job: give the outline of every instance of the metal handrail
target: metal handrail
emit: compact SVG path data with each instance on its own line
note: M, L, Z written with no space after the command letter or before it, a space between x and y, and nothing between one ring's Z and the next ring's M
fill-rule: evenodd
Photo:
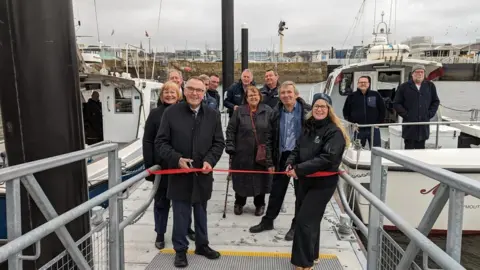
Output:
M11 256L18 253L56 230L91 210L94 207L99 205L110 198L117 195L135 183L150 175L147 169L131 178L111 188L91 199L66 212L17 238L9 242L0 248L0 263L6 260ZM160 167L156 165L148 169L151 170L158 170ZM91 154L89 151L87 154Z
M0 170L0 182L10 181L17 178L64 165L85 159L93 155L104 153L109 151L113 151L118 149L118 144L106 144L95 147L77 151L72 153L68 153L48 158L7 167Z
M344 173L340 174L340 176L366 199L380 212L408 237L426 252L438 264L446 269L466 269L452 258L434 243L407 222L407 221L397 214L380 199L378 198L349 175ZM368 263L376 264L376 262L370 262Z
M448 121L427 122L412 122L392 123L372 124L358 124L354 123L344 120L341 121L344 122L344 123L355 126L360 128L365 127L381 127L396 126L423 125L441 125L462 124L480 124L480 121L452 121L446 122Z
M458 190L462 191L475 197L480 199L480 182L474 180L463 175L460 175L442 168L432 166L419 160L413 159L404 155L394 152L378 147L373 147L371 150L372 154L382 157L400 165L429 177Z

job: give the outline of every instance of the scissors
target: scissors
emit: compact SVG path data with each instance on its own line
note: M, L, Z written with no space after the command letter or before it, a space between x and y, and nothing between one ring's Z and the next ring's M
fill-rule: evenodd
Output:
M188 163L190 168L194 169L192 168L194 168L192 164L192 161L189 161ZM195 175L198 176L198 175L195 171Z

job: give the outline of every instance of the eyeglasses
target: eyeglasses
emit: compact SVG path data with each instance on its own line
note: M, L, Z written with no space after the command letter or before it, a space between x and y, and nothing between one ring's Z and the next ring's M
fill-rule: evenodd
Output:
M370 82L358 82L358 84L368 84Z
M188 86L184 89L190 92L191 92L204 93L202 92L206 91L201 88L196 88L189 86Z
M314 105L313 108L315 110L321 109L324 110L328 108L328 106L326 105Z

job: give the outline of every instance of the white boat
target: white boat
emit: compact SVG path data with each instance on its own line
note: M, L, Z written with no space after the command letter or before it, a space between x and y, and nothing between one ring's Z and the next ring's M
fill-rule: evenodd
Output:
M143 170L142 139L146 120L151 109L155 108L158 100L158 92L163 84L155 81L129 78L128 74L124 74L120 77L98 74L80 74L80 87L83 108L85 106L93 91L98 91L100 98L102 113L103 138L97 144L108 142L118 143L120 147L118 155L122 164L122 181L130 178ZM89 194L89 199L94 197L108 189L108 157L104 154L91 157L87 161L87 171ZM5 187L3 182L0 186L0 239L6 239L6 216ZM4 149L3 140L0 144L0 150ZM85 136L87 139L88 133L85 129ZM86 147L95 147L95 145L86 145ZM86 129L88 126L83 116ZM8 157L6 163L8 164Z
M381 44L372 44L368 50L369 54L366 61L340 67L332 71L325 82L320 83L321 89L317 88L315 92L324 92L331 96L335 112L343 118L342 111L347 95L357 90L357 81L360 76L367 76L371 78L371 89L377 90L384 99L387 110L385 122L393 125L380 128L382 140L382 147L388 148L413 159L418 159L439 167L450 170L480 181L480 148L459 148L459 137L469 136L478 143L480 136L480 126L470 124L438 125L438 148L436 144L437 126L430 126L430 138L426 144L428 149L420 150L404 150L403 140L401 136L401 125L392 123L401 123L402 118L395 113L392 102L397 88L400 84L407 81L414 65L420 64L425 66L427 80L435 80L443 74L442 64L437 62L407 58L409 49L407 45L388 45L388 35L381 31L373 40L379 40ZM418 173L410 171L383 158L383 164L388 166L388 176L386 192L386 203L414 226L418 225L435 193L438 182ZM370 177L371 151L353 143L345 152L342 168L364 186L369 187ZM480 233L480 200L466 195L463 227L464 233ZM368 225L369 210L370 204L359 194L353 194L355 199L351 202L364 223ZM432 233L446 233L448 222L448 205L444 209L433 228ZM389 220L384 220L385 229L396 229ZM446 122L455 120L449 118L435 116L433 120L442 119ZM351 189L347 186L347 197ZM383 34L386 38L377 38Z

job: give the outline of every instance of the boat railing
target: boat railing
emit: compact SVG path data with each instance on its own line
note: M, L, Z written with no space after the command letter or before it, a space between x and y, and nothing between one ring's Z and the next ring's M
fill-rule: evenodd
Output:
M378 265L382 265L381 269L393 269L398 270L411 269L412 265L414 269L419 269L414 260L420 249L424 251L424 269L428 269L428 256L444 269L466 269L460 265L462 238L462 233L465 195L480 198L480 183L473 179L411 158L395 152L377 147L372 147L371 155L370 191L364 187L350 175L342 173L341 178L370 202L368 229L354 213L348 204L342 184L339 184L339 194L346 211L362 234L369 238L367 246L368 251L367 270L377 269ZM388 168L382 164L382 157L406 168L434 179L440 182L438 189L420 222L416 229L385 204ZM445 206L449 201L448 216L448 226L446 246L446 253L426 237L430 232ZM406 250L402 250L397 243L388 243L384 241L395 242L383 229L384 216L409 238L410 242ZM396 246L397 252L392 251L392 245Z
M54 231L66 249L40 269L75 269L75 265L81 269L124 269L124 258L123 231L125 227L136 222L140 218L151 203L153 199L159 184L160 176L156 177L151 193L142 206L127 217L123 217L123 201L131 194L123 192L149 175L147 170L143 171L123 182L121 178L121 161L118 156L118 144L109 143L78 151L22 164L8 167L0 170L0 182L6 182L7 228L8 242L0 248L0 262L8 261L8 269L16 270L23 269L23 260L35 260L39 258L41 253L41 240ZM33 174L46 170L86 159L91 156L104 153L108 153L108 190L98 195L59 216ZM25 187L26 191L35 202L47 221L47 222L22 235L22 223L20 197L21 184ZM94 228L86 235L75 242L65 226L70 222L90 211L92 210L91 221ZM35 255L23 255L23 250L35 243ZM105 211L100 207L98 207L108 200L108 215L107 220L103 221ZM160 167L155 165L149 170L156 170Z
M324 89L326 84L326 81L322 81L322 82L317 83L311 86L310 90L309 91L309 99L306 101L309 103L311 103L313 99L313 95L316 93L320 93L323 92Z
M377 128L395 126L399 126L430 125L435 125L436 127L435 145L435 149L438 149L439 137L439 133L440 129L439 126L444 125L448 126L450 125L461 124L473 126L474 125L479 125L480 121L442 121L420 122L410 122L392 123L370 124L358 124L354 123L344 120L342 120L343 123L352 129L353 132L361 128L370 128L371 142L373 142L374 136L374 129Z

